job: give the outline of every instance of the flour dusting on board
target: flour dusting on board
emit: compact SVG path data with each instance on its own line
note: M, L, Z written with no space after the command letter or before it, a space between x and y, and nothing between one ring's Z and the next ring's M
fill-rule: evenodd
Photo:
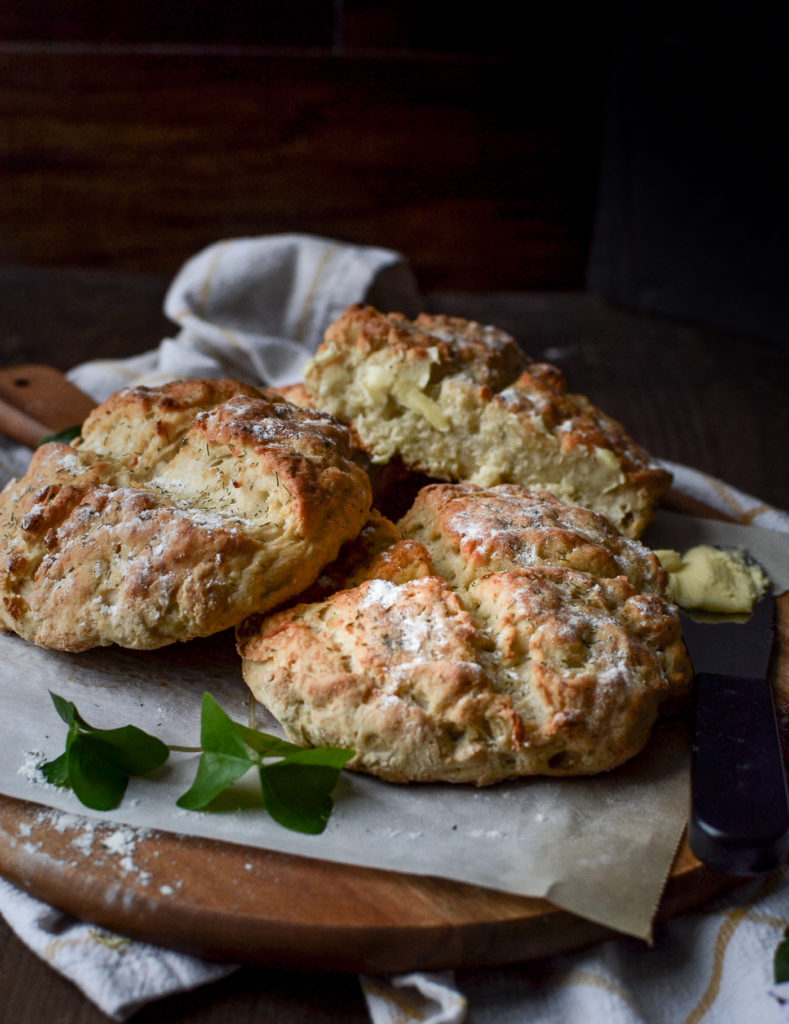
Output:
M108 868L143 885L147 885L151 879L151 874L136 863L135 858L138 843L151 835L149 830L95 820L53 808L41 808L31 821L20 824L18 836L25 840L24 847L31 854L39 854L45 843L36 837L37 828L52 829L66 838L68 845L60 859L63 865L79 866L85 857L89 857L93 868Z

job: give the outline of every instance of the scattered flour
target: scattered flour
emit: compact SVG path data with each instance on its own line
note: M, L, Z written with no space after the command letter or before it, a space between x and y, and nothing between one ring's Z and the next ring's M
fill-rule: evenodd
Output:
M137 837L136 833L129 829L119 829L107 836L102 837L101 842L104 847L112 853L117 853L127 857L133 853L136 846Z
M359 604L359 608L365 608L375 604L380 605L385 609L391 607L398 598L400 591L400 587L388 581L381 579L373 579L366 585L367 589L363 599Z
M95 820L53 808L43 808L36 814L36 823L45 825L61 834L68 834L68 842L71 848L84 857L89 857L92 865L118 868L124 877L132 877L145 886L151 881L151 873L140 867L134 859L138 842L150 834L147 830ZM20 827L20 836L31 836L34 828L30 823L23 823ZM32 847L28 852L35 852L40 848L29 841L26 847Z
M33 750L25 753L22 763L18 769L17 773L25 779L29 783L46 787L50 786L42 773L41 769L47 758L41 751Z

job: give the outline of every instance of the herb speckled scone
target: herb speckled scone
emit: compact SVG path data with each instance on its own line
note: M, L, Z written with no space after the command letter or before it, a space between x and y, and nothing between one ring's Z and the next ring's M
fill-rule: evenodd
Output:
M518 776L591 774L615 768L644 748L663 702L686 697L692 675L676 609L664 599L665 575L654 555L639 542L621 537L603 515L566 505L546 492L531 492L510 484L491 488L446 484L425 487L398 526L400 537L385 547L385 527L371 525L367 565L352 557L347 589L243 624L237 632L244 677L256 699L282 723L292 740L306 745L337 744L357 751L350 765L392 781L445 781L487 784Z
M294 393L296 401L326 410L352 426L360 442L376 463L386 463L398 456L408 468L442 480L469 481L485 487L506 482L547 489L569 503L589 507L606 514L621 532L638 538L650 520L655 506L670 484L670 477L625 430L582 395L569 393L562 372L550 364L532 362L505 331L455 317L421 315L413 322L396 313L385 315L372 308L358 305L350 307L326 332L324 342L305 367L305 386Z
M298 408L274 394L230 381L189 381L156 388L131 388L115 394L89 416L74 447L51 442L36 450L26 477L8 484L0 497L0 625L40 645L74 651L114 643L131 648L153 648L230 628L253 612L267 610L303 591L365 522L371 502L369 479L353 460L348 430L327 414Z

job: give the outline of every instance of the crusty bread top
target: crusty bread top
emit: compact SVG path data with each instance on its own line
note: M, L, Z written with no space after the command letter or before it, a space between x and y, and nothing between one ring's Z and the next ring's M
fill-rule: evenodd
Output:
M526 774L575 775L610 770L636 754L647 741L662 702L686 696L692 674L676 610L663 596L665 577L654 555L638 542L622 538L601 515L566 506L550 495L507 485L489 489L450 484L426 487L398 526L401 539L392 541L394 526L374 521L360 537L354 554L327 570L326 580L336 587L346 569L346 588L245 623L237 630L244 676L255 697L275 715L297 743L346 745L357 752L351 765L393 781L461 781L485 784Z
M182 440L200 414L210 411L231 398L259 399L263 393L259 388L229 379L177 381L157 387L137 386L119 390L92 411L82 425L79 437L72 446L125 462L129 471L141 479L150 478L175 455Z
M663 595L667 577L657 557L641 543L620 534L603 514L562 502L548 492L524 489L515 485L503 485L482 489L472 484L435 484L422 489L399 525L405 536L424 544L440 573L456 587L468 586L471 580L488 573L519 567L553 565L589 573L596 577L610 578L626 575L637 590Z
M606 514L622 532L638 537L650 520L656 503L670 485L670 477L618 422L605 414L583 395L571 393L559 368L530 360L506 332L457 317L421 315L413 322L396 313L384 314L368 306L351 306L326 332L325 341L304 368L306 392L295 399L330 412L353 427L359 442L375 462L384 463L399 457L409 469L440 479L471 482L486 486L507 482L547 489L569 503L591 507Z
M356 304L349 307L325 332L325 346L335 345L342 349L354 348L361 357L383 349L395 357L415 362L428 358L443 373L462 373L478 384L487 386L493 391L500 391L515 379L530 362L509 334L495 327L454 316L421 314L413 321L398 313L383 314L368 305Z
M73 448L52 442L37 449L26 477L8 484L0 499L0 624L42 645L71 650L112 643L148 649L233 627L248 614L275 606L308 586L366 520L371 498L368 476L354 463L347 429L326 414L298 408L267 392L226 381L192 381L155 388L134 388L117 393L87 419L81 440Z

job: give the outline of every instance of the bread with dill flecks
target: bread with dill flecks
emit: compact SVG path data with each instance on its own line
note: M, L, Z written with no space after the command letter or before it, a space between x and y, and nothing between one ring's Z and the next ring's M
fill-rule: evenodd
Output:
M53 441L37 449L26 476L9 484L0 496L0 626L43 646L73 651L111 644L144 649L211 634L236 625L248 615L274 607L309 586L346 541L356 535L368 516L371 498L368 475L355 463L348 429L327 414L295 407L274 393L229 381L186 381L155 388L129 388L114 395L87 417L80 440L70 447Z
M507 484L485 489L469 484L439 484L424 488L397 527L373 527L368 559L351 558L345 588L330 567L326 578L342 588L241 625L237 633L244 677L255 698L279 720L292 740L307 745L339 745L357 751L349 765L391 781L468 782L483 785L518 776L592 774L615 768L644 748L663 703L686 697L692 675L676 609L665 598L666 577L655 556L638 541L622 537L602 514L566 505L552 495Z
M397 313L384 314L368 306L354 305L326 330L325 340L304 368L304 384L294 392L295 401L328 411L352 427L362 447L379 465L399 457L408 469L440 480L469 481L485 487L505 482L548 490L569 503L605 513L622 533L638 538L652 518L654 507L670 485L670 476L620 425L583 395L571 393L559 368L530 360L506 332L458 317L421 315L412 321Z

